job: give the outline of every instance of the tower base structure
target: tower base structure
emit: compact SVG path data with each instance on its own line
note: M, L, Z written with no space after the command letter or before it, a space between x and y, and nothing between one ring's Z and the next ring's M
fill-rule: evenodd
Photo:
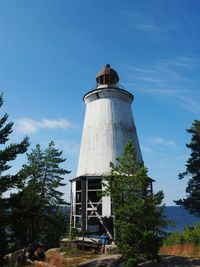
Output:
M71 224L70 224L72 228L76 228L80 233L84 233L83 232L89 236L98 237L105 233L111 238L109 239L114 239L114 216L112 210L112 201L110 196L104 196L103 192L105 188L102 176L80 176L71 180L71 203L72 203L70 216ZM152 183L155 181L149 177L149 190L153 193Z
M104 186L102 180L102 176L80 176L71 180L71 203L72 203L70 216L71 220L71 226L81 231L87 231L87 234L91 236L97 236L107 233L110 238L113 239L113 225L112 204L110 196L103 195Z
M103 195L104 187L103 178L110 173L110 162L117 164L116 158L121 156L128 140L131 140L135 148L137 161L141 163L143 162L135 124L133 117L131 105L134 99L133 95L118 84L119 77L116 71L110 68L108 63L104 69L99 72L96 79L97 84L95 89L86 93L83 98L86 105L86 109L79 157L79 161L77 171L77 177L71 180L71 227L78 229L82 232L86 232L91 235L100 235L106 232L113 240L114 231L113 226L112 197ZM152 190L152 179L149 180L150 190Z

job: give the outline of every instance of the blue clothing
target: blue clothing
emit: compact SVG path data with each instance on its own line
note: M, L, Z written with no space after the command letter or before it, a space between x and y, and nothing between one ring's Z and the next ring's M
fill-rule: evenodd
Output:
M100 239L101 241L102 246L103 245L107 245L109 240L109 236L107 234L103 234Z

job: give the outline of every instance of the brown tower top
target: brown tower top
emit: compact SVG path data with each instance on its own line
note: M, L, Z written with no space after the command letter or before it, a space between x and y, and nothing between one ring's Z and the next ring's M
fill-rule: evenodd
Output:
M110 67L110 64L106 64L102 70L100 70L96 78L96 79L97 84L101 84L104 85L102 84L112 85L117 84L119 81L119 77L116 71Z

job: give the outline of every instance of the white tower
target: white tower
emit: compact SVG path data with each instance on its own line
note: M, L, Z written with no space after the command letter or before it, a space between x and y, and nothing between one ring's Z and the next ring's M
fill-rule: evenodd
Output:
M111 68L108 63L98 74L96 80L97 84L95 89L86 93L83 99L86 105L86 110L80 150L79 160L77 173L77 177L72 180L71 218L71 222L74 227L78 227L100 234L105 231L112 237L112 205L110 197L106 196L101 197L102 185L102 177L110 173L110 162L116 163L116 158L122 155L126 144L129 139L132 141L135 147L138 161L142 163L142 158L136 130L131 108L131 104L134 98L132 94L122 88L118 84L119 78L117 72Z

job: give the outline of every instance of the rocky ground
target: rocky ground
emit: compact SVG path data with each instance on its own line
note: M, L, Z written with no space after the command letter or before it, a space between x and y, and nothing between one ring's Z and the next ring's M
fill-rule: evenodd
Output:
M177 267L200 267L200 260L188 257L178 256L169 256L171 255L165 256L164 255L161 257L162 259L161 263L151 263L143 264L142 267Z
M120 255L111 255L99 254L99 255L84 253L80 251L74 255L63 253L61 252L57 249L53 250L53 249L48 252L50 259L54 259L53 264L57 267L113 267L121 267L117 260L119 259ZM200 267L200 259L198 258L194 258L181 256L167 255L161 255L161 261L160 263L154 262L148 262L141 264L140 263L140 267ZM58 264L59 260L61 264Z
M150 262L142 264L139 265L142 267L200 267L200 260L187 257L175 256L162 256L161 255L162 259L161 263ZM78 265L80 267L120 267L120 265L115 263L117 258L120 257L117 255L102 255L92 260L85 261L85 262Z

